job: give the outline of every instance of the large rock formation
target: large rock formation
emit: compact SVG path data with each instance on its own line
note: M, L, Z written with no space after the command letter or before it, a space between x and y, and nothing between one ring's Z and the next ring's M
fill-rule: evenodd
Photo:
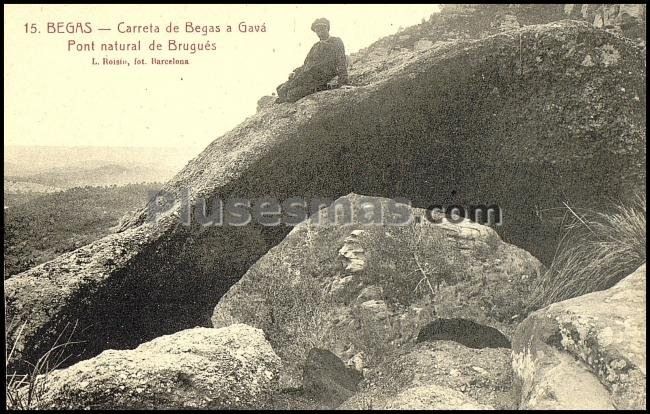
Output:
M260 225L208 227L179 225L179 216L186 216L181 196L188 188L190 204L200 197L251 198L270 196L283 201L291 197L335 199L349 192L410 199L415 206L498 203L505 213L504 225L497 229L503 238L545 259L555 246L556 230L541 222L537 212L560 207L569 197L572 205L592 205L606 198L616 198L645 182L645 71L643 50L630 41L595 28L586 23L562 22L539 26L530 26L478 40L443 42L396 60L386 57L382 68L371 67L372 77L365 76L369 66L357 62L350 73L357 89L320 92L296 103L269 106L214 142L166 185L162 192L174 200L153 200L117 233L9 279L5 284L8 320L12 324L7 342L16 345L16 358L33 362L46 351L65 328L78 324L76 340L86 341L68 361L90 357L108 348L129 348L160 335L199 325L208 325L210 313L220 296L257 260L288 233L289 227L265 227ZM368 299L368 311L381 313L381 305ZM147 216L164 209L157 222L147 222Z
M266 403L276 388L280 361L265 338L263 332L245 325L233 325L224 329L196 328L157 338L132 350L107 350L94 358L80 362L68 368L51 372L45 377L38 378L43 382L44 390L39 394L38 409L213 409L258 408Z
M433 335L420 335L433 319L461 318L476 322L466 330L457 329L458 322L437 328L440 339L450 339L464 344L468 338L478 348L493 346L493 338L477 336L477 324L487 325L509 335L523 315L534 280L539 276L541 264L527 252L502 242L494 229L465 220L455 225L440 217L440 223L429 222L423 210L392 204L391 200L353 195L341 198L306 222L299 225L277 246L273 248L250 269L220 300L212 318L215 328L235 323L245 323L264 330L284 364L282 386L299 386L302 368L310 348L317 347L330 350L346 363L359 369L378 364L390 350L415 341L419 335L421 340L434 340ZM399 209L402 216L412 218L409 225L390 225L390 216ZM364 225L364 219L372 218L374 222Z
M521 397L520 408L585 409L645 409L646 405L646 269L645 264L635 272L608 290L593 293L553 304L532 314L518 326L513 339L513 365L519 384Z

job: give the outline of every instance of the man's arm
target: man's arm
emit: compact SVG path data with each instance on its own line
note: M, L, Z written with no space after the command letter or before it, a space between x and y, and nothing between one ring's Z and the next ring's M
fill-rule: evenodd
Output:
M344 45L341 39L337 38L336 51L336 70L338 77L338 85L340 86L347 85L348 83L347 59L346 57Z
M289 79L290 79L302 72L309 69L313 64L314 56L317 43L312 46L312 47L308 53L304 61L303 65L293 70L293 72L289 75Z
M310 69L314 64L315 59L316 61L316 56L317 52L318 42L312 46L312 47L308 53L301 68L306 69Z

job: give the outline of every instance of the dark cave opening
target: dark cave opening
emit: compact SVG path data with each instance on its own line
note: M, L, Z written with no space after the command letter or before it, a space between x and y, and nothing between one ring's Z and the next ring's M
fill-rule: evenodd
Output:
M453 341L468 347L477 349L486 348L511 348L511 343L509 339L498 330L492 327L480 324L468 319L450 318L452 319L439 319L431 322L422 328L417 336L416 343L427 342L441 340Z

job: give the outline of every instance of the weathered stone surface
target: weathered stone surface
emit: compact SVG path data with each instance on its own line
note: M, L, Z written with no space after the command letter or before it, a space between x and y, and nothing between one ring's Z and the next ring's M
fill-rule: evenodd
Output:
M256 408L265 403L276 388L280 361L266 341L262 331L240 324L221 329L205 328L196 328L157 338L132 350L108 350L94 358L80 362L66 369L54 371L39 380L44 382L45 390L39 402L38 408L57 409L103 409Z
M480 404L456 390L432 384L430 385L418 386L406 389L395 396L389 399L385 397L377 401L369 400L364 401L357 409L377 409L400 410L438 410L442 409L453 410L488 410L494 408Z
M367 50L372 59L356 59L349 76L356 89L319 92L293 104L273 105L262 110L211 144L171 180L160 193L175 198L162 206L154 200L123 224L119 232L5 281L9 344L17 343L18 352L9 369L24 360L34 362L47 351L65 328L78 324L75 340L86 341L68 360L69 364L111 348L127 349L156 337L198 325L207 326L216 301L258 259L287 235L289 227L265 228L260 225L210 227L177 225L185 213L181 199L187 188L191 204L201 197L244 198L273 197L283 201L291 197L335 199L351 192L412 199L415 206L498 203L507 214L499 234L541 258L555 248L556 229L535 214L539 210L552 211L570 194L576 207L596 205L606 198L615 199L631 188L645 185L645 79L644 50L625 39L575 21L527 27L475 41L457 37L423 51L385 52L381 42ZM368 302L362 311L381 314L381 302ZM147 223L147 217L161 211L159 223ZM531 24L514 11L521 24ZM407 42L414 42L423 37L413 36Z
M315 399L322 402L325 407L336 408L343 402L352 396L357 390L357 385L363 377L358 371L348 367L335 355L329 351L316 348L312 348L309 352L303 371L303 392Z
M283 385L294 386L300 383L300 368L312 346L330 350L349 365L359 369L379 361L387 351L415 340L423 326L437 318L463 318L497 328L507 336L511 333L517 321L522 319L532 281L539 275L541 264L527 252L503 242L492 228L464 220L456 225L437 215L438 224L427 221L424 210L400 206L402 217L410 218L410 224L399 226L387 224L392 210L391 200L351 194L337 201L294 229L281 243L260 259L218 303L212 319L215 327L244 323L263 329L286 365ZM348 209L350 224L331 225L335 209ZM382 215L384 224L360 224L369 218L366 213L377 219Z
M513 409L516 405L512 389L512 377L510 351L504 348L494 349L490 348L474 349L449 341L436 341L406 346L393 352L379 367L369 370L361 385L362 389L339 408L350 409L377 408L382 409L472 409Z
M635 272L608 290L596 292L553 304L532 314L520 324L513 337L513 365L521 390L521 408L600 408L641 409L646 407L646 316L645 311L646 273L645 264Z
M585 366L576 362L572 357L551 346L538 346L535 358L528 354L513 352L513 366L520 381L515 383L515 389L520 390L521 398L518 408L523 409L562 409L566 410L589 409L597 410L608 409L614 409L609 397L607 390Z

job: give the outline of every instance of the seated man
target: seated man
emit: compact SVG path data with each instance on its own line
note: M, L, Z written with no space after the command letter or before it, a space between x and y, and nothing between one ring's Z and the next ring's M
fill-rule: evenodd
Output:
M306 58L302 67L296 69L289 75L289 80L277 88L278 96L276 103L287 102L294 102L310 94L327 89L329 82L338 75L338 87L348 84L347 63L343 41L339 37L329 37L329 20L320 17L314 21L310 29L318 35L320 41L314 44Z

